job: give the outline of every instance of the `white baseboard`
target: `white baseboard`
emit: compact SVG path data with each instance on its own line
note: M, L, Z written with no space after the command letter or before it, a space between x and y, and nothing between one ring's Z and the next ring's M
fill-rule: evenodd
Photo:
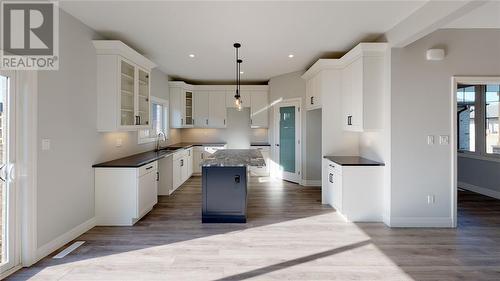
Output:
M89 230L95 226L96 226L96 221L95 217L94 217L79 225L67 232L61 235L49 242L38 248L36 252L36 259L34 263L38 261L47 256L58 249L76 238Z
M312 186L321 187L321 180L310 180L302 179L301 181L301 185L304 186Z
M451 217L390 217L390 227L434 227L449 228L453 227L453 221Z
M477 186L472 184L470 184L463 182L458 182L458 187L463 189L471 191L477 193L487 196L492 197L498 199L500 199L500 192L490 189L482 187Z

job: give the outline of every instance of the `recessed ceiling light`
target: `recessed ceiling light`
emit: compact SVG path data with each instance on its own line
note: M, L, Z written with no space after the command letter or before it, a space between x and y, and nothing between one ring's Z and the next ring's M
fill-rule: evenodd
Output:
M193 54L189 54L190 59L191 58L194 58L196 56Z
M288 56L289 58L293 58L295 56L293 54L289 54Z
M240 74L244 74L244 71L240 71Z

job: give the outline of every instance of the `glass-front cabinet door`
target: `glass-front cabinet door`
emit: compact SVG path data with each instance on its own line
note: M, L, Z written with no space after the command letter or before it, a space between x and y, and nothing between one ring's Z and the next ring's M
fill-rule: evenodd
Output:
M131 126L135 125L136 120L135 115L135 83L136 79L135 74L135 67L131 64L128 63L122 59L121 64L121 74L120 78L121 82L121 86L120 99L121 97L120 112L121 126Z
M192 126L194 125L193 118L193 93L189 91L186 91L185 94L185 125L188 126Z
M120 124L123 129L144 128L150 126L150 73L121 58L120 63Z
M138 119L138 125L148 125L150 124L149 120L150 116L150 99L149 94L150 92L149 73L139 68L138 73L139 73L138 78L138 115L137 113Z

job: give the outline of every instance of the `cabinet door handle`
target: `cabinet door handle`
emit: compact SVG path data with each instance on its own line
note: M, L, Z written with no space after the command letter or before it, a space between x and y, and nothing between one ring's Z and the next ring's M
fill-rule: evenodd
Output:
M181 119L181 125L183 125L184 124L183 119L182 117Z
M149 166L151 167L147 167L146 170L149 170L153 168L153 166Z
M347 120L348 124L346 125L350 125L348 126L352 125L352 117L353 116L349 115Z
M181 159L181 168L184 164L184 161L185 160Z
M314 103L314 98L312 95L310 98L310 104L313 105Z
M224 119L224 125L226 125L226 119Z
M208 125L208 119L206 119L206 125Z
M160 180L160 176L159 172L157 172L157 176L156 180L159 181Z
M333 175L331 172L329 175L329 182L332 183L333 183Z
M236 183L240 183L240 179L241 181L240 176L241 175L236 175L234 178L234 179Z

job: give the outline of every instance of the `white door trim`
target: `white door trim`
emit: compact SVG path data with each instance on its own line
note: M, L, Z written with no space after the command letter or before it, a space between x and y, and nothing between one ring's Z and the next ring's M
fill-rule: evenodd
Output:
M6 98L6 103L4 106L4 118L7 122L4 129L8 134L5 140L5 149L4 153L6 156L5 171L4 175L5 181L4 185L7 191L7 196L1 200L9 200L6 210L7 217L1 224L8 224L7 231L7 238L2 243L2 251L5 251L8 256L8 260L0 266L0 272L4 272L9 271L20 264L20 216L21 212L19 201L19 186L17 183L19 178L17 175L19 170L16 166L17 156L17 144L16 127L18 126L17 117L17 111L18 103L16 100L18 85L16 71L5 71L1 70L0 75L7 77L8 81L8 88Z
M302 176L302 98L292 98L283 100L273 105L274 127L274 138L272 146L273 159L277 162L272 165L271 169L271 175L274 177L295 182L300 184ZM277 145L279 142L279 120L279 108L285 106L296 106L296 140L297 138L296 147L296 173L292 175L284 175L280 169L279 164L279 149Z

